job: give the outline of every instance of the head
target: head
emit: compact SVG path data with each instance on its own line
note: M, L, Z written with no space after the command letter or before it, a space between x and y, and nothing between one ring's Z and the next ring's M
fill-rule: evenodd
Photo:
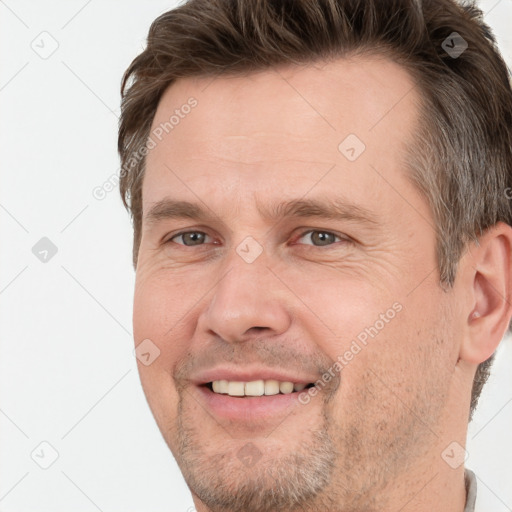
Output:
M351 510L371 510L391 499L390 483L411 472L420 461L437 460L449 441L464 443L465 428L474 411L495 351L509 324L511 217L508 189L512 186L512 95L506 69L478 9L445 0L426 1L326 0L286 2L191 1L159 17L151 26L147 46L125 73L119 141L122 196L133 217L135 281L134 334L136 345L146 339L159 355L150 365L139 364L141 379L151 410L194 495L211 510L333 509L340 504ZM276 398L233 398L219 403L207 385L219 375L249 382L265 375L315 386L288 396L285 411ZM255 405L244 412L226 411L231 399ZM272 400L277 409L270 414L264 400Z

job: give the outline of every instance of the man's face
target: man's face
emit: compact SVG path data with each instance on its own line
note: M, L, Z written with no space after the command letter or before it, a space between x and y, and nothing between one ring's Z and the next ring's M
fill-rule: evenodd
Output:
M206 510L253 511L278 510L384 510L386 486L399 475L412 474L419 460L428 461L437 442L458 353L456 297L441 290L436 262L434 221L427 202L406 179L405 150L417 124L418 95L410 77L400 66L383 59L358 58L302 67L284 67L245 76L178 80L163 96L152 126L154 146L148 156L143 188L143 228L137 270L134 310L134 333L136 345L149 338L161 353L149 366L139 365L143 387L156 420L199 506ZM317 382L315 388L292 392L258 397L244 397L212 392L209 382L225 379L232 395L246 388L239 382L276 380L296 383L295 389ZM189 202L205 215L184 214L184 207L170 202ZM246 387L257 394L265 382Z

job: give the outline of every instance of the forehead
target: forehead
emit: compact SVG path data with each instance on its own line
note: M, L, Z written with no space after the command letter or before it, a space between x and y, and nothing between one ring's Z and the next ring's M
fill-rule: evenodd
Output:
M215 190L240 194L285 195L295 187L304 187L304 180L318 181L333 164L338 172L331 174L324 184L328 188L332 179L342 179L344 187L372 196L371 186L378 186L379 179L369 165L377 166L383 172L404 170L403 154L417 119L418 94L412 79L406 70L390 60L374 57L358 57L298 66L283 66L241 76L227 76L178 79L162 96L151 129L154 147L148 155L143 190L143 203L152 203L179 190L189 195L194 191L203 193ZM351 147L362 156L353 161L349 159Z

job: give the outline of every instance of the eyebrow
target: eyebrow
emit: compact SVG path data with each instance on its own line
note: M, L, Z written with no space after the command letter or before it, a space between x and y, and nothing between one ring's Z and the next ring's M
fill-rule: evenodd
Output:
M362 206L351 203L341 199L328 200L308 199L296 199L272 204L268 207L258 206L258 210L263 219L274 222L289 218L316 218L343 221L351 221L370 226L376 226L380 224L375 213ZM199 204L186 201L180 201L166 198L155 203L148 211L144 218L144 223L151 226L163 220L178 219L189 219L207 222L219 221L219 217L208 208L204 207Z

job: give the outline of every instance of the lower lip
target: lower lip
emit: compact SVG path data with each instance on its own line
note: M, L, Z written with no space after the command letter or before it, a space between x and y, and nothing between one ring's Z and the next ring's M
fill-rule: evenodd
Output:
M213 412L216 416L231 420L242 421L246 420L252 422L275 418L286 412L290 413L297 405L303 405L299 400L300 393L307 393L307 390L285 394L279 394L266 396L250 397L233 397L226 394L221 394L215 393L205 386L197 386L203 400L206 404L208 410Z

